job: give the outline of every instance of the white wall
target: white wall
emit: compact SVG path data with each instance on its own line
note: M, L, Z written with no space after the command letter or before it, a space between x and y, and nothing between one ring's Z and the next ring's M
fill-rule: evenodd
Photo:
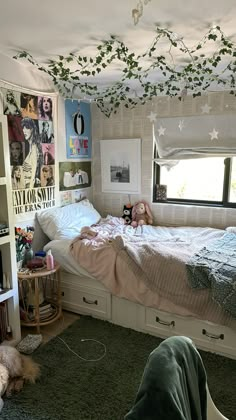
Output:
M96 208L104 215L109 214L118 215L122 215L123 205L128 202L128 194L116 194L102 193L101 180L100 139L137 138L142 138L142 182L140 195L131 195L132 203L143 198L150 203L154 218L156 224L160 224L181 225L182 224L219 227L223 228L227 226L236 224L236 209L230 209L213 207L191 206L179 205L156 203L152 204L152 172L153 168L152 161L153 146L152 125L147 117L151 111L157 113L157 116L184 116L201 115L201 106L208 102L215 114L236 113L236 97L227 93L219 92L195 98L187 97L181 102L178 98L158 97L154 100L131 110L121 107L117 113L108 118L102 114L95 104L92 107L92 132L93 146L92 150L93 194L93 201Z

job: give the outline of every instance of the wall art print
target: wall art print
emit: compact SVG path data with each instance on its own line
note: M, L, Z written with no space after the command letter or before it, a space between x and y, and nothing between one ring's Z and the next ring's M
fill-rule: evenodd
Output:
M66 99L65 102L65 113L66 135L66 150L68 159L91 158L91 118L90 103L85 102L76 100Z
M137 194L141 192L141 139L116 139L112 140L100 140L101 160L102 186L102 192Z
M59 162L59 191L73 190L87 188L91 186L91 161L81 162Z
M72 191L68 190L70 191L65 191L61 192L60 197L60 202L61 206L65 206L71 204L72 204Z
M159 201L166 201L167 199L167 185L156 184L155 188L156 200Z
M55 154L53 110L53 98L46 96L40 96L4 88L1 88L3 103L3 111L8 120L8 130L10 157L12 188L14 213L17 215L50 207L55 206Z
M74 203L76 203L86 198L87 199L92 200L92 193L91 188L84 188L86 189L72 190L62 191L60 194L60 200L61 206L65 206Z

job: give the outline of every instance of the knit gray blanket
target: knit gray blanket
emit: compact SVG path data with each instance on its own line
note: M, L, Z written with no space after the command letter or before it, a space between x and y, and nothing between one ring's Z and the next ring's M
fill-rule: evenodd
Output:
M161 238L158 242L155 238L144 239L139 237L128 240L123 236L118 236L112 241L112 245L116 252L126 251L120 254L122 258L137 277L146 283L149 289L162 295L169 296L173 295L178 296L179 292L183 295L187 296L187 292L186 288L199 289L208 289L211 297L220 307L234 318L236 318L236 234L232 233L225 233L222 237L214 240L207 241L205 246L196 250L192 242L181 241L178 237L170 240Z
M199 252L195 253L188 263L186 265L189 282L192 288L200 289L205 288L211 288L212 294L212 298L225 310L233 317L236 318L236 234L232 233L225 233L223 237L202 248Z

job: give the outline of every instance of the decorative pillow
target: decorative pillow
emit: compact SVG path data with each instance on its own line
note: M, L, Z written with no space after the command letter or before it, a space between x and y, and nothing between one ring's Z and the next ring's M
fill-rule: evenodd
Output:
M236 226L229 226L231 227L227 227L225 230L231 233L236 233Z
M56 239L73 238L80 234L81 228L84 226L90 226L100 220L101 216L89 201L88 199L84 199L78 203L72 204L62 207L56 207L42 211L37 213L37 218L40 225L45 234L52 240Z

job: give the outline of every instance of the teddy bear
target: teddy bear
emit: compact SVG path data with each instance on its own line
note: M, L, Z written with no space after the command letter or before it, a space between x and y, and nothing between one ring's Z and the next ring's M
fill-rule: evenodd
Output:
M122 217L124 220L125 224L131 224L132 220L132 210L133 206L130 204L126 204L128 205L124 205L123 209L123 213Z
M153 224L153 219L152 214L149 207L148 203L143 200L138 202L133 206L132 213L132 219L131 226L135 227L144 225Z

